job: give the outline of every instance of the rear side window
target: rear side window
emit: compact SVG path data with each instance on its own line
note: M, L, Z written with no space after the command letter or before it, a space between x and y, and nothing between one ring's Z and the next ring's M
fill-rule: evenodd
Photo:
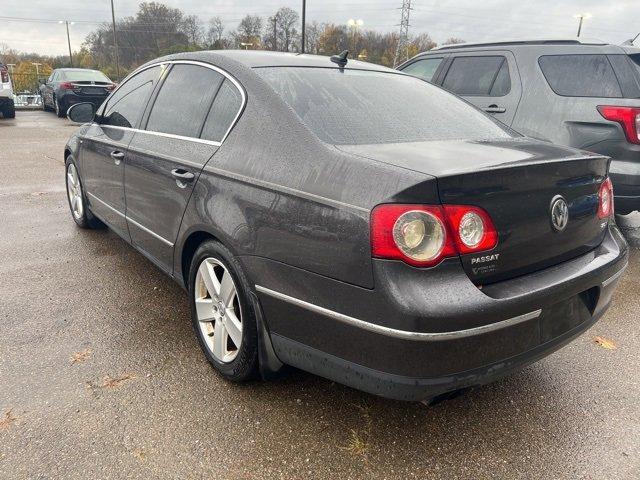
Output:
M101 124L121 127L134 128L138 125L149 98L156 84L159 80L161 75L161 67L157 66L142 71L131 78L121 85L108 100L105 112L101 121Z
M281 67L255 68L255 70L295 112L304 124L324 142L337 145L354 144L371 144L462 139L508 139L514 136L502 124L445 90L414 77L400 73L329 68Z
M201 136L203 139L221 142L238 114L242 105L242 99L240 91L235 87L230 80L225 79L216 96L205 122Z
M510 79L507 59L503 56L464 56L455 58L448 70L443 83L443 87L459 95L484 96L505 96L510 90Z
M151 110L147 124L146 130L188 137L198 138L206 115L217 91L225 77L218 72L206 67L188 64L175 64L172 68L162 85Z
M587 54L585 55L563 55L541 56L538 61L540 67L551 89L557 94L563 96L613 98L622 98L622 91L612 67L606 55Z
M402 71L409 74L430 82L432 81L435 73L437 69L441 63L443 58L429 58L421 59L405 67Z

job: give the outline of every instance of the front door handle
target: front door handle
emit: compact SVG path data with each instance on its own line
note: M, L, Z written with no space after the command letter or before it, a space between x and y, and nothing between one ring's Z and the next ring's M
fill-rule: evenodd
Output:
M484 111L488 113L505 113L506 111L506 109L495 104L492 104L485 108Z
M123 152L116 150L115 150L110 153L111 158L114 160L114 161L116 165L119 165L125 155Z
M190 182L196 177L193 173L183 169L179 168L175 169L174 168L171 172L172 176L177 180L184 183L185 182Z

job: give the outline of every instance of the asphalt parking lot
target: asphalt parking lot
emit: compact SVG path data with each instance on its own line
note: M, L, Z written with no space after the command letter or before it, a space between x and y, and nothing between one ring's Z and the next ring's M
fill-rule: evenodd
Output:
M0 479L117 478L593 478L638 478L640 470L640 216L625 218L625 232L633 246L629 268L620 283L612 308L592 329L561 351L501 381L432 407L380 399L302 372L294 372L277 381L238 386L223 381L206 363L190 327L187 297L181 289L143 257L109 231L79 231L69 215L64 186L63 145L75 127L70 122L41 111L19 111L15 120L0 119L0 474Z

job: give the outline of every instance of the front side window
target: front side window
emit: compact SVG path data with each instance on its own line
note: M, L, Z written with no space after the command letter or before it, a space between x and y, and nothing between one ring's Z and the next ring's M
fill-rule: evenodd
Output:
M305 125L324 142L337 145L412 142L439 140L458 140L504 139L514 137L502 124L445 90L414 77L400 73L328 68L282 67L255 68L255 70L296 113Z
M162 69L159 65L142 71L131 78L121 85L108 100L102 119L100 123L106 125L130 128L136 128L141 118L147 103L148 99L160 78L162 73Z
M450 91L460 95L483 96L504 96L510 91L510 80L507 59L503 56L462 56L454 59L448 70L443 83L443 87Z
M217 91L225 76L207 67L189 64L175 64L172 68L162 85L150 113L146 129L152 131L188 137L198 138L205 119Z
M429 58L421 59L405 67L402 71L409 74L430 82L432 81L436 71L444 58L440 57L438 58Z
M205 122L201 137L203 139L221 142L238 114L242 105L242 99L240 91L230 80L226 79L217 94Z
M613 98L618 98L622 97L621 89L612 67L606 55L594 54L586 54L584 55L563 55L541 56L538 61L540 67L551 89L557 94L563 96Z

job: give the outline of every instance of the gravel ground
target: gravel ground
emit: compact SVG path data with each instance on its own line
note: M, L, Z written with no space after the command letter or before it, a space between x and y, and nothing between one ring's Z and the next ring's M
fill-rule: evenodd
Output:
M70 217L64 191L63 145L75 126L49 113L20 111L15 120L0 119L0 453L0 479L119 478L497 478L637 478L640 474L640 337L637 319L640 311L640 216L625 218L623 226L633 247L629 268L620 283L612 308L592 329L561 351L503 380L433 407L383 400L296 370L280 380L239 386L225 382L206 364L191 330L186 294L174 283L110 231L79 231ZM617 348L608 350L594 341L596 336L612 341Z

